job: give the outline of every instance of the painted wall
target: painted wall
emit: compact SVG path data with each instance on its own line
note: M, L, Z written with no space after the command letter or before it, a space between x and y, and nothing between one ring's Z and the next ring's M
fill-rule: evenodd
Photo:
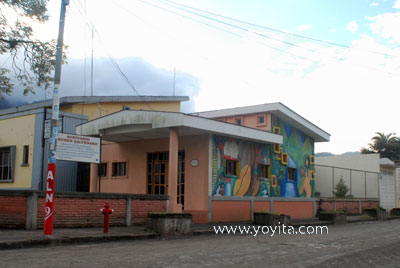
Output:
M314 203L312 199L306 199L292 200L285 198L253 198L252 201L249 197L237 199L239 198L227 198L224 200L211 200L211 222L242 222L251 221L253 212L269 212L288 215L293 219L301 219L314 217ZM253 209L251 204L253 202Z
M102 149L102 162L107 164L108 176L101 179L101 192L118 193L146 194L147 166L147 153L154 152L165 152L169 150L169 139L155 139L153 140L144 140L120 143L113 143L103 144ZM207 221L208 201L209 153L208 154L209 142L209 135L186 136L179 137L179 150L185 150L185 212L192 212L203 221ZM125 161L128 163L127 176L123 177L111 177L112 162L120 162ZM92 165L91 180L91 192L98 192L98 178L96 165ZM190 163L192 159L197 159L199 163L198 167L192 167Z
M283 137L283 144L276 150L272 144L261 144L213 135L213 163L212 168L213 196L260 196L283 197L314 197L315 190L314 186L315 182L313 177L314 167L311 159L314 154L314 144L313 140L296 129L285 123L278 118L273 118L274 126L278 128L280 133ZM226 175L226 160L230 159L238 160L239 164L237 176ZM270 171L267 178L262 178L258 177L258 168L259 164L270 165ZM296 169L295 181L288 181L288 167Z
M31 188L31 180L33 157L34 132L35 130L35 114L29 115L19 117L0 120L0 147L11 146L16 146L16 150L14 172L14 182L12 183L4 182L0 183L0 189L8 188L29 189ZM24 166L21 166L23 159L23 145L29 145L29 156L28 165Z
M100 103L80 104L64 105L61 107L61 111L87 115L89 121L102 116L122 110L124 106L128 106L132 109L136 109L149 110L149 105L152 110L161 111L180 112L180 101L175 102L147 102L147 104L142 102L104 102Z

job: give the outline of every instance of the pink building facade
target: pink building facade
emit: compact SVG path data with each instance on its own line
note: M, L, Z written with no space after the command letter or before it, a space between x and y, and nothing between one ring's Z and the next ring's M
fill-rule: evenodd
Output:
M276 103L191 114L168 112L125 110L88 122L77 128L77 132L84 135L101 136L103 140L100 166L93 165L91 170L90 191L95 192L164 195L169 195L167 210L171 212L183 212L191 213L195 223L238 221L248 221L252 219L253 212L270 211L287 214L295 218L309 218L314 216L316 209L314 194L314 142L329 141L329 134L309 122L282 104Z

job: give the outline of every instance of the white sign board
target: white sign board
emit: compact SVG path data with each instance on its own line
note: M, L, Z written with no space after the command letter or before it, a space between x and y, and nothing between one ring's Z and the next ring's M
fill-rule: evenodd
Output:
M59 133L57 138L56 153L56 159L59 160L75 161L79 162L100 163L100 138L89 137L76 135L71 134Z
M45 120L44 137L45 138L50 138L51 136L51 120L47 119L49 120ZM57 120L58 133L61 133L62 131L62 120Z

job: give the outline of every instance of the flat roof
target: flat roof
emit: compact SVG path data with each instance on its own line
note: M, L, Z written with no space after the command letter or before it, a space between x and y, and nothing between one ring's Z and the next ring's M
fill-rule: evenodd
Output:
M80 103L84 103L88 104L92 103L113 102L163 102L186 101L190 100L188 96L68 96L60 98L60 104L62 105ZM51 107L53 100L49 98L48 100L26 104L14 107L4 109L0 109L0 115L8 114L13 113L34 109L47 107Z
M263 113L268 112L279 117L284 120L288 123L297 128L306 134L315 139L315 142L325 142L330 140L330 134L318 127L283 104L279 102L275 103L269 103L258 105L249 106L232 108L217 110L192 113L192 115L199 116L207 118L217 118L235 116Z
M283 141L283 137L273 133L251 128L223 122L198 116L176 112L147 111L145 110L124 110L101 117L88 122L76 127L77 134L92 136L102 136L104 140L119 142L146 139L164 138L169 136L169 128L174 127L179 128L179 136L195 135L209 133L256 142L274 144L281 144Z

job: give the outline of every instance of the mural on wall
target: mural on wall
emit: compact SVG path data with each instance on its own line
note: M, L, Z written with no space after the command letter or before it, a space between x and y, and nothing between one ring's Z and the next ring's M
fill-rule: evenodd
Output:
M213 169L214 182L213 195L222 196L251 196L292 197L314 197L315 190L314 169L314 144L312 139L275 117L273 132L283 135L283 144L279 145L258 144L253 142L243 141L215 135L213 137L214 142L213 151L215 163ZM267 169L260 173L261 168ZM260 174L266 175L260 177Z
M271 152L270 145L265 145L218 136L214 135L214 139L216 159L217 163L216 168L217 178L214 189L214 195L225 196L269 196L269 187L267 178L258 178L258 168L259 164L270 165ZM227 173L227 162L231 161L236 164L229 167L238 170Z

